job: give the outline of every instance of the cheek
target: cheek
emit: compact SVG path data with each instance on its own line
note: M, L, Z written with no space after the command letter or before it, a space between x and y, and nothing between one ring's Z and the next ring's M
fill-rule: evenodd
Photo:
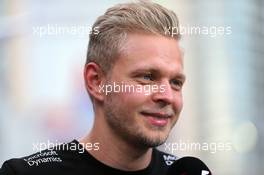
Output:
M182 109L183 105L183 101L182 94L178 94L175 98L175 103L174 101L173 105L175 109L175 111L176 111L180 112Z
M118 95L118 99L120 99L121 105L124 106L122 107L127 109L125 110L132 111L139 110L144 104L147 100L149 96L144 94L145 93L137 92L125 92L117 94Z

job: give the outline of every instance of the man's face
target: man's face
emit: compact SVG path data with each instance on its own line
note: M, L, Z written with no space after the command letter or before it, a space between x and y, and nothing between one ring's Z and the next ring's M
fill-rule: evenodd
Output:
M130 143L136 145L146 147L153 147L164 143L168 136L170 131L175 124L182 108L182 86L184 82L183 65L180 49L178 43L175 39L152 35L134 34L129 34L122 53L114 65L107 81L107 84L114 84L123 85L123 89L118 92L113 92L109 93L105 96L104 111L107 123L116 134ZM143 91L137 90L128 90L125 85L133 86L136 88L142 87ZM153 89L152 92L143 90L148 86L145 90L149 90L149 87L154 86L159 87Z

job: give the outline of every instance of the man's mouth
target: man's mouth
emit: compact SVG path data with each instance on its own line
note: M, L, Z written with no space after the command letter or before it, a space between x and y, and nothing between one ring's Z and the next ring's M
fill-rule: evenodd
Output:
M153 125L157 126L162 127L166 125L167 125L168 122L172 115L166 114L167 113L155 112L141 112L142 115L147 118L148 122Z

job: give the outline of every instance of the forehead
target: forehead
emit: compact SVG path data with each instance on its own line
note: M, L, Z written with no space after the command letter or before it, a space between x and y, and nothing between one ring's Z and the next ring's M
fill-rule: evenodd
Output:
M122 67L128 70L141 69L151 69L155 68L155 69L167 71L173 73L183 72L183 66L182 53L178 41L173 38L164 37L155 35L137 34L129 34L126 41L122 47L120 56L116 64L122 65Z

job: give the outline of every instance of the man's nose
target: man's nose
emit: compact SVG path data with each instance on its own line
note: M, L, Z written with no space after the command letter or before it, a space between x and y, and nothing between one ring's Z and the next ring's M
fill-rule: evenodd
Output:
M174 99L174 95L175 95L173 90L172 87L171 87L169 82L163 82L163 83L159 85L159 90L157 92L153 92L152 98L153 100L154 101L161 104L163 106L169 105L169 104L173 103Z

